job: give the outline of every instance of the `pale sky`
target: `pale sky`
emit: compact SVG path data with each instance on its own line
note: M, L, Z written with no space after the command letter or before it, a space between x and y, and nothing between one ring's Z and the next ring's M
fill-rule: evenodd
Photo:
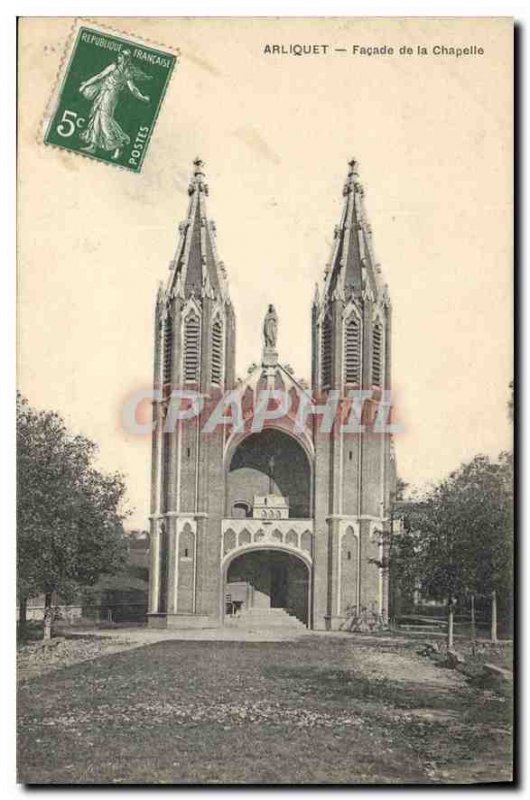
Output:
M298 377L310 378L310 308L314 287L329 258L334 225L339 221L347 160L358 159L376 251L393 303L393 393L403 431L395 437L399 476L415 486L424 487L479 452L495 455L512 444L507 409L512 368L512 29L510 20L179 20L106 19L104 24L181 50L181 59L170 84L140 176L43 145L40 127L56 78L72 22L67 19L24 19L20 31L19 224L19 386L34 407L58 410L72 428L99 443L101 467L126 473L132 526L147 526L151 442L122 431L119 413L128 394L151 384L153 311L158 282L166 278L188 202L187 187L193 157L203 157L210 189L209 214L217 223L219 253L227 268L237 320L237 372L244 377L248 364L260 358L262 318L270 301L279 312L279 360L292 365ZM479 45L485 55L456 58L428 56L264 56L266 43L325 43L351 49L351 45Z

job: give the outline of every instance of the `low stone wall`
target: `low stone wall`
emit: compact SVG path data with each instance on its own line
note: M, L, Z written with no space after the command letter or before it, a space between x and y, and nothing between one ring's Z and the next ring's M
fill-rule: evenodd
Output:
M119 603L115 604L101 603L103 604L63 605L54 607L55 619L73 623L77 622L83 619L112 622L146 622L147 608L146 603ZM31 621L41 621L44 617L44 604L28 606L26 612L26 620ZM16 619L19 620L19 607L16 611Z

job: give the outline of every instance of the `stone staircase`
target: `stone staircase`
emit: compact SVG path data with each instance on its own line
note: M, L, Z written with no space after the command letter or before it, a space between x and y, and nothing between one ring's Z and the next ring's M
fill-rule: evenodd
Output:
M303 633L308 631L306 627L296 616L289 614L284 608L252 608L241 611L237 616L225 616L225 625L230 628L234 628L252 631L258 631L266 629L273 629L293 633Z

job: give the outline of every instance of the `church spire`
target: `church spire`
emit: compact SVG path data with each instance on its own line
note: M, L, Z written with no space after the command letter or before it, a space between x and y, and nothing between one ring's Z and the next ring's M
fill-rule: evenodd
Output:
M170 263L171 273L168 289L170 292L174 290L186 298L192 295L196 297L205 296L222 299L228 302L228 285L224 266L218 257L215 240L216 234L215 223L208 219L206 201L209 192L203 162L198 156L193 162L193 169L188 189L189 201L187 217L179 226L180 238L174 260Z
M344 204L340 222L335 228L333 245L329 267L326 271L324 286L324 297L329 298L338 295L345 297L354 294L358 296L369 287L375 298L379 291L378 269L373 255L370 226L367 221L364 206L364 190L359 178L358 163L353 158L348 165L348 173L343 189Z

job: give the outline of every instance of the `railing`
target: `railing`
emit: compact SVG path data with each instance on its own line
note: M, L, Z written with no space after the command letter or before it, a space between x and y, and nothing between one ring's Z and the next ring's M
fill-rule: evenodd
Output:
M295 554L302 554L305 558L310 560L312 556L314 524L312 519L298 519L268 520L249 518L225 518L222 522L223 546L223 557L235 551L250 549L257 546L278 548L287 551L291 551Z

